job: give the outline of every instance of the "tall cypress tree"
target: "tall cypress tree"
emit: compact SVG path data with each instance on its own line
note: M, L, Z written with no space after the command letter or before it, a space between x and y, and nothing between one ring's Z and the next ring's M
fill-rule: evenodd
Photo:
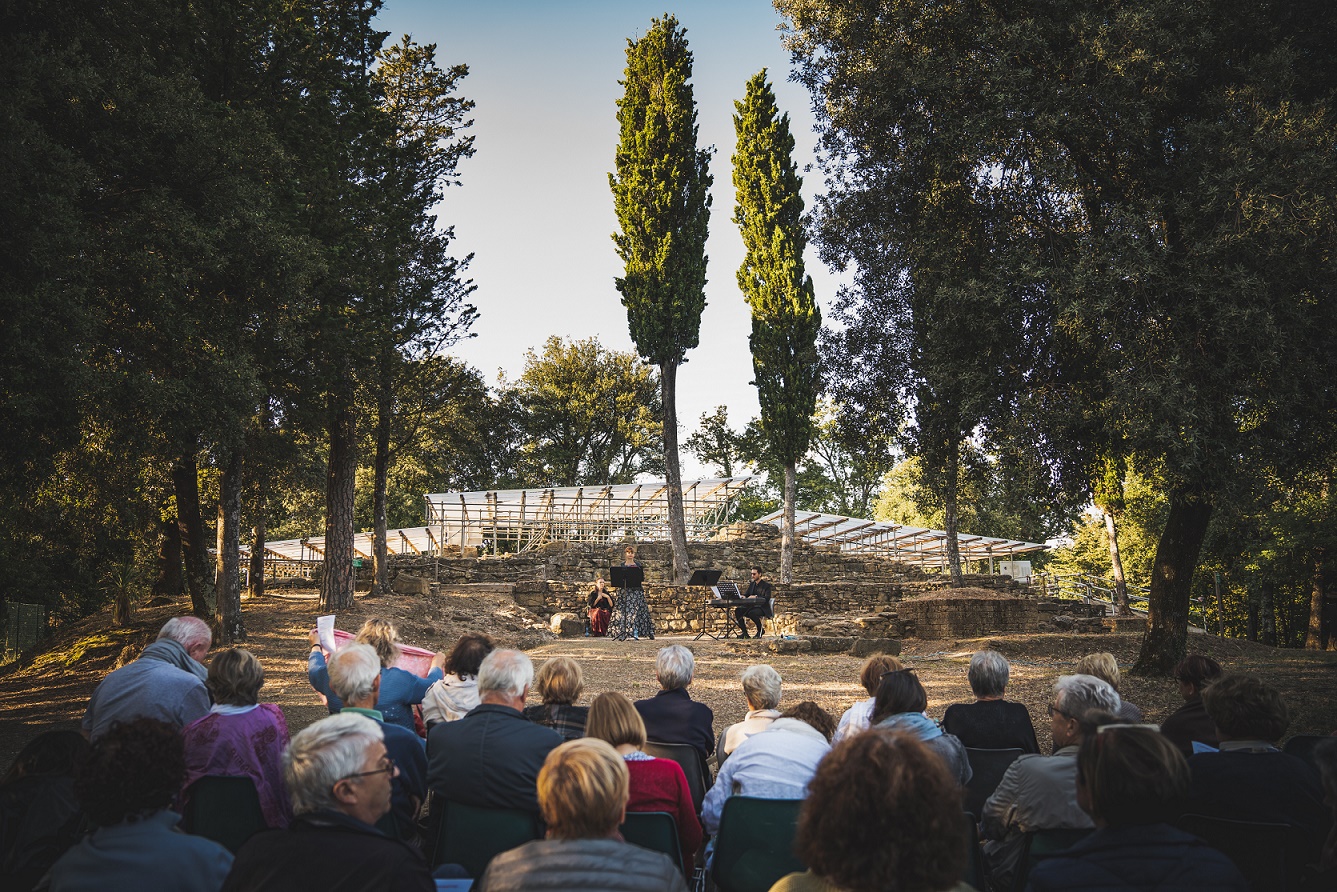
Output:
M734 125L738 143L732 161L737 201L734 220L740 228L747 253L736 277L752 312L752 330L749 340L761 412L759 422L769 450L784 467L783 514L780 579L791 582L793 560L796 465L809 449L813 415L820 383L816 341L822 322L811 279L805 272L802 254L806 243L802 220L801 179L792 158L795 143L787 114L780 114L764 68L748 81L744 100L735 103Z
M673 16L652 20L651 29L639 40L628 40L623 99L618 100L620 140L610 181L621 232L612 236L626 272L615 281L628 315L630 334L643 358L659 367L663 402L663 435L674 576L683 583L688 573L678 449L676 406L676 373L687 351L698 345L701 314L705 305L706 242L710 207L709 149L697 149L697 122L691 77L692 55L687 46L686 33Z

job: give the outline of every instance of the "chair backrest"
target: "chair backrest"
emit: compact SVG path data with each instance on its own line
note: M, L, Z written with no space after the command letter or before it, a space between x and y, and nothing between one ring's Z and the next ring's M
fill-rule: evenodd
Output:
M1326 736L1308 735L1298 735L1289 739L1282 748L1282 752L1301 758L1317 770L1317 766L1314 759L1314 751L1319 743L1330 738Z
M975 889L981 891L986 889L986 880L976 816L968 812L963 812L964 831L967 856L965 871L962 879Z
M482 808L447 800L443 805L443 812L433 865L448 864L459 864L474 878L480 877L494 856L541 837L538 815L523 810Z
M986 749L966 748L965 752L973 773L971 779L965 786L964 810L980 818L985 801L997 788L1008 768L1024 751L1018 748L1000 749Z
M720 732L717 738L715 753L716 764L717 770L722 767L728 756L724 748L728 729L726 728Z
M696 812L700 814L705 793L711 785L711 777L699 750L690 744L668 743L648 741L643 748L647 754L657 758L669 759L678 763L682 768L689 786Z
M1019 890L1025 889L1029 873L1036 859L1067 850L1093 832L1095 828L1086 828L1080 829L1067 828L1063 829L1043 829L1028 833L1022 854L1017 866L1012 888Z
M182 826L186 832L214 840L234 853L255 833L268 829L254 782L249 776L204 776L195 781L187 790Z
M766 892L783 876L808 869L793 852L793 843L802 800L776 800L731 796L725 802L716 841L711 873L720 892Z
M1187 813L1180 818L1178 825L1181 829L1200 838L1232 860L1254 890L1286 891L1300 888L1301 872L1310 857L1311 841L1304 831L1287 824L1240 821Z
M669 855L687 875L687 869L683 862L676 821L672 814L664 812L627 812L624 823L618 828L626 842Z

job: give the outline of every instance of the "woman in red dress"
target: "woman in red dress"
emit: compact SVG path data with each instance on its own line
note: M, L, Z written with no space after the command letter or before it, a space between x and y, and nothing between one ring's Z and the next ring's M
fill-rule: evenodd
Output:
M611 593L606 590L606 582L602 575L596 577L595 587L588 596L588 611L589 633L599 637L606 636L612 609L614 604Z

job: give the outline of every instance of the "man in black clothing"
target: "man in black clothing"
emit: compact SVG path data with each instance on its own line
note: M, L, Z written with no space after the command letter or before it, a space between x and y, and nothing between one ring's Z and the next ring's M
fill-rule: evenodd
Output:
M757 639L763 637L763 618L773 618L772 598L773 590L771 583L763 579L760 567L752 567L751 572L751 582L740 597L753 600L757 603L740 607L735 610L735 619L741 630L741 638L749 638L746 620L750 619L755 623Z

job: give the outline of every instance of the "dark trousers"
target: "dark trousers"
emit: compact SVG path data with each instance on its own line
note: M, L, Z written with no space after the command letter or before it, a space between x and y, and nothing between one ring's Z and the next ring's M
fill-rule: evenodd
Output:
M751 619L755 624L757 637L761 637L763 633L763 620L765 616L765 607L762 603L757 605L740 607L735 610L735 621L746 635L748 631L746 620Z

